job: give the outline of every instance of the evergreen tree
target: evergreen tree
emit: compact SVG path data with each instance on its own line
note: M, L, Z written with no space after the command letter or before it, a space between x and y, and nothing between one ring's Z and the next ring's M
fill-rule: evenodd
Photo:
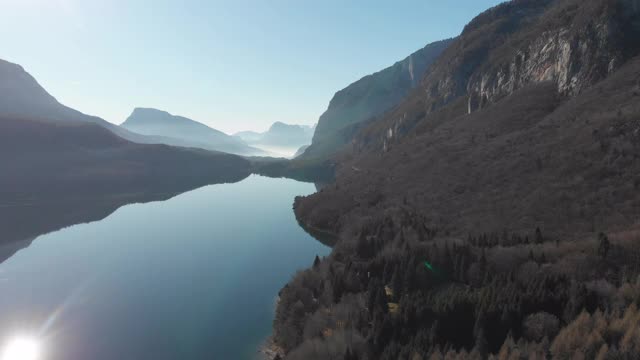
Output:
M606 258L608 253L610 249L610 242L605 234L601 232L598 237L599 237L599 241L598 252L599 256L603 258L603 259Z
M402 276L400 273L400 267L397 267L394 272L391 282L391 287L394 293L394 297L398 300L401 296L402 290L402 285L403 281Z
M371 253L370 244L364 231L362 232L361 232L356 245L356 251L358 255L362 258L369 258Z
M353 358L351 350L348 346L347 348L344 355L344 360L352 360Z
M474 348L473 350L480 354L482 358L486 358L488 353L488 344L486 339L484 335L484 329L481 327L478 332L477 336L476 337Z
M538 226L535 231L535 243L537 244L541 244L544 242L544 238L542 234L541 230Z

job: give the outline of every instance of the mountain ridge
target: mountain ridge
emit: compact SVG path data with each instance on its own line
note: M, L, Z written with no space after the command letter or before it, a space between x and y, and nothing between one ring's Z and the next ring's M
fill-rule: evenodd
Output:
M347 128L380 115L394 106L401 101L410 89L417 85L428 67L453 40L447 39L431 43L403 59L384 69L372 74L363 77L335 93L331 100L327 109L320 117L313 138L312 144L300 158L321 158L329 156L349 142L349 137L335 136Z
M425 359L590 358L597 359L634 358L640 350L611 335L623 319L635 316L640 295L638 244L640 205L640 150L638 117L640 106L640 0L514 0L485 11L470 22L460 36L434 62L418 85L393 109L350 130L352 141L329 160L335 165L335 182L308 196L295 198L294 211L304 227L335 235L335 245L330 256L316 259L310 268L296 275L281 291L274 324L274 338L287 360L331 358L334 353L349 359ZM636 328L635 324L618 331L628 340ZM317 349L331 349L332 353L318 355Z
M261 150L251 147L242 141L200 122L182 116L174 115L168 112L152 108L135 108L132 113L120 126L131 131L145 135L152 136L158 136L171 140L166 142L170 145L176 145L196 147L211 150L237 154L242 155L260 155L264 153Z
M281 155L286 155L282 152L287 152L292 155L301 147L310 144L316 126L289 124L279 121L272 124L266 132L244 131L233 134L251 145L262 148L268 151L270 150L281 153Z

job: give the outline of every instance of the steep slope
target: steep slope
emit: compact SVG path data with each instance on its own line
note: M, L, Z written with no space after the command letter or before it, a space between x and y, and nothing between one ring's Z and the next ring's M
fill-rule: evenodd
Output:
M293 158L295 158L303 154L307 150L310 145L304 145L299 148L294 155Z
M211 183L237 181L250 174L250 165L248 161L238 156L195 149L179 148L162 145L137 144L121 138L99 125L88 123L55 123L8 117L1 117L0 122L0 163L4 169L0 175L0 198L4 202L40 202L52 199L101 199L107 200L111 197L140 195L157 193L176 192Z
M502 4L480 15L467 25L461 35L442 55L427 72L420 86L410 95L406 101L362 133L357 147L372 146L370 150L380 150L396 141L411 130L415 124L428 121L424 117L451 103L464 99L467 113L479 110L532 83L552 82L561 96L572 96L612 73L639 50L640 44L637 40L638 28L638 0L598 0L585 2L574 0L553 1L517 0Z
M3 169L0 173L0 205L5 209L18 206L0 221L15 230L5 241L26 239L38 234L35 229L19 223L22 214L30 214L30 208L62 209L60 202L66 203L65 211L48 219L42 219L43 228L48 229L71 224L73 205L84 202L99 202L112 210L128 202L153 200L212 183L237 181L249 175L252 164L238 156L200 150L134 142L157 142L157 138L136 134L98 118L85 115L61 104L41 87L34 78L17 65L0 60L0 164Z
M251 147L239 139L226 134L201 123L184 117L172 115L167 112L159 110L146 108L136 108L121 126L122 127L133 132L150 136L159 136L164 139L163 143L171 145L187 146L242 155L258 155L264 152Z
M260 155L264 153L222 133L211 136L207 140L217 142L213 146L209 143L196 143L192 140L179 138L170 133L166 134L157 134L151 133L141 134L108 122L98 117L86 115L78 111L61 104L51 95L28 73L19 65L0 60L0 116L14 118L20 118L57 123L93 123L107 129L122 138L141 144L163 144L186 147L200 147L210 150L217 150L246 155ZM201 128L204 133L215 130Z
M336 93L331 101L327 110L321 116L314 134L312 144L303 157L310 158L324 157L333 153L349 141L352 132L348 129L354 125L380 115L399 103L408 93L411 89L418 85L425 72L452 41L448 39L430 44L412 54L403 60L381 71L363 78Z
M600 142L591 132L602 134L609 121L612 127L617 117L610 117L611 112L625 117L624 106L634 115L633 96L627 99L628 103L620 103L622 94L632 94L635 79L633 62L625 68L624 75L609 76L638 52L638 43L629 40L640 34L637 21L640 10L635 10L628 1L597 0L585 4L572 0L549 2L519 0L501 5L476 18L430 69L419 89L394 110L359 133L350 151L344 152L335 191L327 190L300 204L299 213L316 226L329 226L334 231L354 221L343 213L377 211L366 202L383 206L387 201L396 202L405 198L423 211L438 225L471 230L483 224L483 231L505 222L511 227L518 228L544 223L550 227L567 221L566 216L560 216L558 204L564 203L574 207L582 200L596 195L598 183L586 169L570 168L555 159L568 159L579 155L596 163L605 155L586 152ZM608 222L607 216L573 208L570 212L577 222L575 211L580 212L583 222ZM605 77L612 88L608 98L598 95L593 86ZM583 188L569 190L570 182L561 175L584 179ZM316 204L329 204L338 200L345 205L323 212ZM580 134L589 133L592 139L577 143L576 123L581 123ZM579 99L588 99L598 105L589 113L583 110L590 103ZM581 119L595 117L596 112L602 118L583 125ZM477 95L484 98L475 109L473 100ZM481 206L486 201L491 201L491 211ZM535 196L524 202L520 193ZM537 188L544 184L555 184L556 188ZM567 108L579 101L584 107ZM553 153L547 150L557 145L559 149ZM613 199L599 199L605 203Z
M285 350L287 359L328 359L332 357L382 359L635 358L640 348L630 343L637 328L637 303L640 299L639 215L640 127L640 0L515 0L486 11L473 20L427 72L420 86L392 111L358 129L353 143L337 156L336 182L310 196L296 199L295 210L300 222L311 229L332 233L338 239L331 256L315 261L312 268L297 275L281 292L274 327L275 342Z
M87 115L61 104L52 96L28 73L19 65L0 60L0 116L17 118L34 119L46 122L81 123L93 123L108 129L119 136L134 142L145 143L159 143L158 139L146 137L126 130L97 117Z

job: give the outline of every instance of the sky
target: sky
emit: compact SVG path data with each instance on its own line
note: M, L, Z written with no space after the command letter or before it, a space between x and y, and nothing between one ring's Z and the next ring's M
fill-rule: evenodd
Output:
M314 124L325 109L334 93L362 77L391 65L431 42L458 35L466 23L482 11L502 1L492 0L187 0L0 0L0 58L23 66L50 93L65 105L118 124L123 122L135 107L153 107L191 118L228 133L244 130L264 131L275 121L296 124Z

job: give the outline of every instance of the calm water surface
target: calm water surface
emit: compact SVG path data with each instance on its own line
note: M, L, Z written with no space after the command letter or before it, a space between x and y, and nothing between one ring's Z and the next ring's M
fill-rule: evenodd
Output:
M293 197L314 192L314 185L288 180L253 176L237 184L213 185L180 195L168 201L124 206L102 221L75 226L39 237L30 245L0 264L0 336L4 338L20 334L39 337L43 345L43 360L73 360L216 359L227 360L256 358L256 348L270 334L275 299L279 290L297 270L310 266L315 255L326 255L330 250L305 233L296 222L292 209Z

